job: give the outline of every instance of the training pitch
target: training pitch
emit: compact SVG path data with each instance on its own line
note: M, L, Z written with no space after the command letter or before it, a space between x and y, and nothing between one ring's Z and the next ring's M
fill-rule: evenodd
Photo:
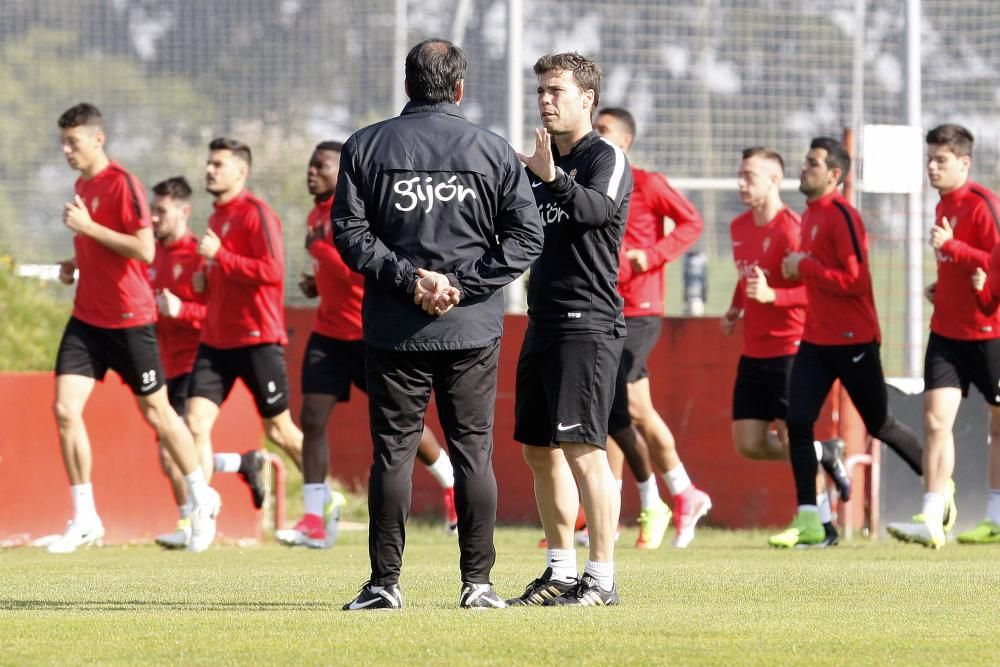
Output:
M35 548L0 550L0 664L138 663L145 664L610 664L806 664L810 665L879 664L921 665L992 664L1000 619L1000 547L949 546L938 553L918 546L860 540L829 549L778 551L765 546L767 533L702 530L690 549L641 552L632 548L637 530L624 529L617 555L618 581L623 604L618 608L458 610L457 545L434 525L410 525L402 582L406 608L400 612L342 612L340 606L351 599L368 576L367 532L346 532L330 551L293 550L270 543L257 547L216 546L204 554L166 552L149 545L95 548L62 557ZM536 547L540 529L503 528L497 532L498 557L493 579L502 597L513 597L544 568L544 552Z

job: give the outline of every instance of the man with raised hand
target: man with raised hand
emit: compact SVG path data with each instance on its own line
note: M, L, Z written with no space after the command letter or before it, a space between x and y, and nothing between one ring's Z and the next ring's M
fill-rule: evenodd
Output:
M620 603L614 574L614 536L619 519L620 495L606 453L608 422L625 334L622 298L615 287L633 177L624 152L593 129L592 116L599 101L602 73L597 63L574 52L540 57L533 67L538 79L537 102L543 128L537 129L534 154L520 156L528 171L537 206L545 226L544 250L533 266L528 289L529 322L517 368L514 436L533 475L536 500L547 542L545 571L508 604L540 605L606 606ZM584 506L590 538L589 555L583 575L578 577L573 530L580 500Z
M454 468L462 585L458 604L464 608L504 608L489 579L496 555L493 540L497 499L492 460L497 361L503 321L503 287L526 270L541 251L543 232L527 179L511 146L502 138L467 121L458 107L465 94L466 53L443 39L428 39L414 46L407 55L405 85L409 101L399 116L359 130L345 143L332 215L334 241L346 265L366 276L362 319L374 457L369 484L371 576L354 600L344 605L344 610L399 609L404 605L399 581L412 488L412 469L432 388Z
M101 542L105 530L97 512L91 480L92 453L83 413L96 382L103 379L108 369L116 371L131 388L141 412L178 465L192 498L192 535L188 550L203 551L215 537L216 519L221 504L218 494L208 486L189 432L170 404L155 333L156 303L146 272L156 253L145 191L137 179L106 155L102 113L94 106L83 102L65 111L59 119L63 152L70 167L80 172L73 201L64 206L64 223L74 234L75 257L61 265L60 280L71 285L79 268L79 279L72 315L62 336L56 362L56 386L54 411L73 500L74 514L64 535L47 547L50 553L69 553L82 546Z

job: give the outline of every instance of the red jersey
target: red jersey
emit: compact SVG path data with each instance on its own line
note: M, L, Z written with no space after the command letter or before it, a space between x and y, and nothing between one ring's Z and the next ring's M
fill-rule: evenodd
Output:
M208 225L221 238L221 247L213 260L206 263L206 285L207 309L201 342L212 347L225 349L269 343L287 344L283 304L284 282L284 254L280 219L263 201L246 189L225 204L215 203Z
M618 290L624 300L624 317L664 315L664 287L663 272L664 264L679 257L696 242L702 231L704 224L699 213L685 197L671 187L663 175L632 167L634 184L624 236L618 280ZM633 249L645 250L649 269L641 273L634 272L629 261L625 259L624 252ZM670 234L665 234L663 218L670 218L676 224Z
M986 313L980 307L979 298L972 285L972 276L976 268L986 269L990 263L990 254L1000 241L1000 199L992 192L979 184L969 181L960 188L942 196L936 208L934 225L942 227L942 219L947 218L955 236L935 252L938 273L933 312L930 324L931 331L941 336L958 340L982 340L1000 337L1000 312Z
M182 238L170 245L158 241L155 259L149 270L149 279L155 291L168 289L182 301L181 309L176 319L161 315L156 326L160 353L166 378L172 379L192 371L201 335L202 325L206 311L204 295L194 291L192 276L203 268L203 259L197 251L198 239L190 230Z
M807 291L808 305L803 340L818 345L847 345L880 342L880 329L872 289L872 282L868 264L868 240L861 216L837 191L809 203L802 217L802 250L809 255L799 263L799 272Z
M769 358L795 354L801 341L806 317L806 289L801 283L790 281L782 276L781 263L786 254L800 250L801 228L799 216L786 206L766 224L759 227L754 221L753 212L749 210L734 219L730 226L734 259L740 277L734 292L732 306L744 311L744 356L756 358ZM753 276L755 267L759 267L766 277L768 285L775 291L775 302L763 303L745 297L747 278Z
M331 212L333 197L317 202L307 218L308 230L322 229L322 233L308 248L314 260L314 273L320 300L314 330L318 334L336 339L353 341L362 339L362 321L361 317L364 277L350 270L343 261L338 250L331 244Z
M124 257L95 240L78 233L74 237L75 258L80 272L74 303L73 316L92 326L114 329L147 325L156 321L156 308L154 296L146 275L147 267L143 261ZM139 181L116 162L112 161L109 165L90 179L79 178L75 184L75 192L81 197L94 221L114 231L126 234L135 234L138 230L152 226L144 188Z

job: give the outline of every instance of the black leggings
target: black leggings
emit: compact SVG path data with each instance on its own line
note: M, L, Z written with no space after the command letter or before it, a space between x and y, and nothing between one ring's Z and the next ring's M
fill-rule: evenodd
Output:
M790 444L790 458L796 485L797 498L800 505L815 505L817 464L814 445L813 427L834 381L839 380L860 414L868 432L894 450L919 477L923 474L921 447L914 432L888 412L888 397L880 359L879 343L836 346L823 346L803 342L795 358L789 385L789 405L786 419Z

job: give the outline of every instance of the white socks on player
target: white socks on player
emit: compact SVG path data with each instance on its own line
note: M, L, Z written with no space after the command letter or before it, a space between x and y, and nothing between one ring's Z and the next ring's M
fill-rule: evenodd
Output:
M924 515L926 523L930 525L941 525L943 521L944 510L945 506L945 498L942 494L932 493L929 492L924 494L923 506L922 511Z
M311 514L322 517L324 512L324 507L329 496L329 491L325 483L309 483L303 485L303 490L304 510L306 514Z
M986 518L995 523L1000 524L1000 489L990 489L988 499Z
M71 485L71 490L74 512L74 522L82 524L96 523L99 519L97 514L94 500L92 483Z
M684 468L683 464L678 464L676 467L666 472L663 476L666 482L668 489L672 495L676 496L684 492L691 486L691 482Z
M584 572L594 578L602 589L609 592L614 586L614 562L608 562L606 563L587 560Z
M814 445L816 458L817 462L821 462L822 460L823 451L821 442L817 440L814 440Z
M193 507L197 507L208 503L211 499L210 488L200 467L193 472L184 476L189 488L189 492Z
M817 505L798 505L798 512L818 512L818 508Z
M823 524L832 522L832 509L828 493L825 491L817 495L817 504L820 520Z
M551 579L567 582L577 579L577 565L575 549L546 549L546 556L547 566L552 569Z
M438 482L444 489L450 488L454 486L454 470L448 454L441 448L439 458L432 464L426 465L426 469Z
M192 505L190 501L178 506L179 514L182 520L187 518L190 516L192 509Z
M237 453L218 453L213 456L214 469L216 472L235 473L239 471L242 459L241 455Z
M651 475L645 482L637 482L637 486L639 494L641 509L646 509L658 507L662 504L662 500L659 494L657 482L655 475Z

